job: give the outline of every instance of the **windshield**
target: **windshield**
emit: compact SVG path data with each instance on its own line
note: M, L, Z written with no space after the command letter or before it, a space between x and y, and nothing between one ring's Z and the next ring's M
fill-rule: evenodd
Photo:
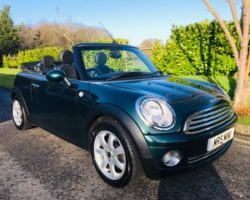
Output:
M135 48L127 48L123 46L106 46L102 47L98 45L97 47L93 47L82 50L81 54L84 66L86 70L87 75L92 79L99 80L108 80L123 79L143 77L148 77L154 75L158 71L151 62L139 49Z

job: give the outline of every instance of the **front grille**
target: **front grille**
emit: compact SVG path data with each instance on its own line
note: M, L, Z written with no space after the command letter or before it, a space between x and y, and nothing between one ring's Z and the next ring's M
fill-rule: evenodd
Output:
M188 134L195 134L210 130L224 124L229 124L233 123L236 118L236 116L230 105L224 104L220 104L193 114L187 119L184 128L184 132Z

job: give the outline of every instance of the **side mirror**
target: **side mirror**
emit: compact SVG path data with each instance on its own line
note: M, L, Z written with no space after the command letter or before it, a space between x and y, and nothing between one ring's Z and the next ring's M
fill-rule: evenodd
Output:
M55 70L50 70L46 75L47 80L51 81L52 82L59 82L63 81L68 87L72 85L71 84L69 80L67 79L64 71L57 69L53 69Z

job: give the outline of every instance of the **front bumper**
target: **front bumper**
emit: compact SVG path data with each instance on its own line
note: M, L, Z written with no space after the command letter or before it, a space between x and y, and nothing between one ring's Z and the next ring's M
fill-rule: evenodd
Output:
M152 179L156 179L166 175L174 174L196 168L215 160L226 152L232 143L232 139L218 148L214 150L207 152L207 145L208 139L225 131L232 127L232 126L218 130L207 133L194 135L187 135L183 133L168 135L146 135L145 138L149 146L150 151L152 156L151 158L142 158L142 165L146 176ZM173 167L166 167L162 161L164 154L171 150L178 150L182 152L183 157L180 163Z

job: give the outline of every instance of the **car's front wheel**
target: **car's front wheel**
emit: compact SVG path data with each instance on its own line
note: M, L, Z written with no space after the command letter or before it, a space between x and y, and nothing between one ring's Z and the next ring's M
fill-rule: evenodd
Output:
M12 103L12 115L15 126L20 130L24 130L32 127L32 125L29 120L26 113L24 108L22 104L18 99L14 99Z
M131 140L128 135L127 131L116 121L110 118L104 117L99 119L95 122L90 130L91 138L91 149L92 159L95 167L98 173L102 178L107 183L114 187L123 187L139 178L141 174L141 170L140 163L136 150Z

